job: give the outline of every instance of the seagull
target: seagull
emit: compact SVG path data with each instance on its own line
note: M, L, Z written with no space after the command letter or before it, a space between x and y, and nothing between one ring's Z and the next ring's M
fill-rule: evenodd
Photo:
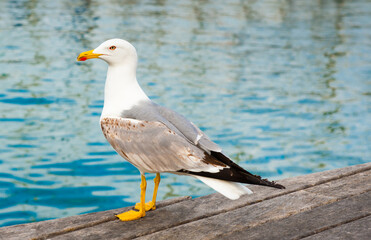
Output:
M160 174L165 172L175 174L193 176L228 198L234 200L245 194L252 194L251 190L241 183L267 186L282 189L286 188L284 186L252 174L235 163L223 153L221 147L215 143L202 131L194 124L179 113L155 103L147 96L138 83L136 76L138 57L135 47L126 40L118 39L111 39L104 42L96 48L79 54L76 61L83 61L95 58L99 58L108 63L108 68L104 92L104 104L100 120L101 128L105 137L119 155L131 163L141 172L141 189L140 202L136 204L133 210L115 215L122 221L129 221L138 219L145 216L145 212L156 209L156 198L160 180ZM154 190L152 200L145 203L146 184L145 173L156 173Z

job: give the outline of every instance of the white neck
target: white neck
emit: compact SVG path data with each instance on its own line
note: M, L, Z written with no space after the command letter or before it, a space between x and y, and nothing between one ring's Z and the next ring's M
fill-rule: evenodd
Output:
M110 64L108 68L106 81L105 85L104 100L104 105L102 113L100 118L107 117L120 117L122 112L126 110L130 109L140 101L150 101L146 94L144 92L139 85L136 78L136 65L124 64L116 65Z

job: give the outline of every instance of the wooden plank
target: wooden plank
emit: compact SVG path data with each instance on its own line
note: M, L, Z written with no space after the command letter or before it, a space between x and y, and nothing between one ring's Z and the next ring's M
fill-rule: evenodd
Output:
M246 226L252 227L273 220L277 220L305 210L319 205L328 203L332 201L332 199L325 197L316 197L315 195L302 191L297 192L261 202L256 204L231 211L207 218L185 224L138 238L142 240L147 239L171 239L174 235L183 240L210 239L231 232L238 230Z
M322 189L321 185L312 187L310 192L302 190L296 191L263 201L258 201L246 206L246 202L249 202L249 196L253 197L255 195L244 196L245 202L240 203L240 200L232 201L218 201L214 194L210 203L210 198L200 198L172 205L155 212L149 212L147 217L134 222L125 222L115 221L108 223L104 223L94 228L84 229L66 234L55 238L56 239L77 239L82 236L91 239L101 239L109 234L109 239L129 239L146 235L155 232L155 233L144 237L141 239L170 239L175 236L185 239L193 239L210 238L229 231L235 231L247 226L252 227L276 219L280 219L323 205L328 204L342 198L349 196L347 188L354 188L358 189L358 194L362 193L370 189L371 186L362 183L370 181L371 171L370 169L367 174L357 174L332 181L332 185L337 187L333 191L341 191L344 195L330 194L316 194L314 188ZM205 217L211 212L219 212L210 217ZM235 202L239 202L239 207L236 208ZM353 184L344 185L345 181ZM357 186L363 186L363 188L355 188ZM331 193L331 186L327 191ZM338 187L344 186L343 190ZM156 231L156 229L161 229L161 231ZM267 189L275 192L276 190ZM268 188L261 188L265 190Z
M353 196L333 203L312 209L312 210L293 215L281 220L275 221L270 221L256 227L248 228L248 227L231 233L217 236L215 239L232 239L241 240L246 239L247 235L249 240L273 239L300 239L334 227L335 226L339 226L356 219L360 219L371 214L371 192L367 192L360 195Z
M18 225L0 228L0 240L9 240L41 238L46 238L53 235L76 230L97 225L102 223L111 221L116 220L115 214L132 209L132 207L126 207L117 209L85 214L57 219L32 223ZM160 209L169 205L184 201L191 199L192 198L188 196L159 201L156 208Z
M358 220L347 223L317 234L305 238L302 240L359 240L369 240L371 236L371 215Z
M324 183L320 185L319 184L316 188L312 188L306 189L306 191L313 192L317 194L319 194L327 196L340 197L344 195L343 191L345 190L348 195L353 195L360 192L361 190L365 188L365 185L369 187L371 186L370 181L371 183L371 171L369 170L370 171L366 171L358 173L357 174L352 176L353 177L342 178L342 181L335 181ZM359 181L355 178L364 179L364 181ZM333 189L331 190L333 191L328 191L329 188ZM360 184L355 184L357 182Z
M19 235L21 239L34 238L45 239L49 236L55 236L85 228L89 231L94 228L108 227L106 233L111 235L110 229L112 224L114 230L118 228L118 236L123 233L135 232L129 236L140 236L163 230L169 228L236 209L280 196L338 179L347 176L349 176L371 169L371 163L368 163L339 169L286 179L279 182L288 188L285 190L279 190L266 187L254 186L250 188L256 193L245 196L235 201L231 201L218 194L213 194L184 202L175 206L159 208L156 211L148 212L146 217L137 221L131 222L120 222L114 219L113 215L119 212L125 211L127 208L112 210L103 212L77 216L61 219L52 220L41 222L0 228L0 238L9 239L18 239ZM93 227L87 228L90 226L97 226Z
M224 213L216 215L212 217L202 219L175 227L140 238L143 239L168 239L172 236L177 236L183 239L207 239L230 232L238 231L244 228L251 228L267 222L285 218L292 215L309 210L313 208L328 204L351 195L352 194L360 194L371 190L371 185L363 183L371 181L371 170L366 174L358 174L343 178L333 181L327 190L327 194L316 194L316 189L322 190L322 185L311 187L309 191L303 190L286 195L271 199L255 204ZM348 188L354 188L361 185L364 188L357 188L359 192L347 192ZM332 194L333 191L340 191L342 195L337 194ZM344 182L352 183L354 185L345 185ZM338 187L343 185L343 189Z

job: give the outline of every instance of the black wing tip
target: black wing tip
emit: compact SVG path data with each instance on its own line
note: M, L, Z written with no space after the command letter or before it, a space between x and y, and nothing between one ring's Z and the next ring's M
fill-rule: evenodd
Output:
M271 184L271 186L279 189L286 189L286 187L273 181L271 181L272 186Z
M281 189L286 189L285 186L282 185L277 183L274 181L270 181L267 179L265 179L261 178L261 176L250 174L252 175L258 179L259 179L260 184L259 182L258 185L263 185L276 188Z
M268 179L263 179L261 176L252 174L235 163L228 157L221 152L215 152L211 151L211 156L213 156L218 160L222 162L232 168L234 168L241 174L245 176L245 180L248 180L246 181L237 181L239 182L251 184L261 185L265 186L274 187L280 189L285 189L285 187L273 181L269 181Z
M221 152L214 152L212 150L210 155L205 153L205 157L203 160L206 164L210 164L222 167L219 171L215 173L209 172L194 172L184 169L178 170L178 172L188 173L188 174L201 176L213 178L223 180L242 183L258 185L266 186L281 189L285 189L285 187L273 181L269 181L268 179L263 179L261 176L252 174L235 163Z

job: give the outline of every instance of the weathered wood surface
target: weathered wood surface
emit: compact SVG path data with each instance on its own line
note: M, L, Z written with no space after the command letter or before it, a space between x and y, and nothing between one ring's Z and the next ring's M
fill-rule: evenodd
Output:
M187 197L179 198L160 202L156 210L147 213L146 217L136 221L128 222L122 222L116 219L113 215L129 209L124 208L40 222L0 228L0 239L87 239L91 240L98 239L193 239L322 239L368 239L371 234L371 225L370 221L371 209L371 163L359 165L291 178L285 179L277 182L286 186L286 190L281 190L258 186L251 186L254 194L244 196L236 201L230 201L217 193L194 199Z

